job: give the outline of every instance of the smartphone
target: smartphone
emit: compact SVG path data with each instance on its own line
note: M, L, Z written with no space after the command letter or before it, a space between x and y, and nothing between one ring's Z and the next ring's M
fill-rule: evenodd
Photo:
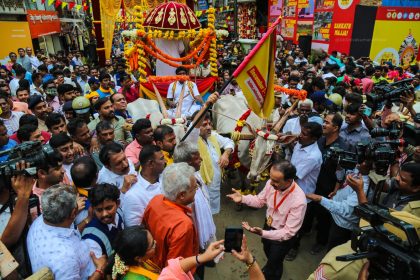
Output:
M243 229L241 228L231 227L227 227L225 230L225 238L224 242L225 252L229 252L229 253L233 250L238 251L236 252L241 252L241 248L243 235Z
M365 106L365 109L363 110L363 114L369 117L370 117L372 113L372 109L369 107Z

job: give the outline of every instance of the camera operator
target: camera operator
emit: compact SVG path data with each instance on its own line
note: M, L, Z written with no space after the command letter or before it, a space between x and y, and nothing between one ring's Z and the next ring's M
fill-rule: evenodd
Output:
M34 182L33 177L22 175L12 177L11 183L13 190L16 194L16 199L15 201L11 199L12 192L6 186L4 180L0 180L0 229L1 241L10 249L17 243L27 223L29 200ZM23 161L16 163L17 170L22 170L29 166ZM12 206L13 212L9 210ZM10 204L14 201L14 205Z
M389 204L395 204L398 211L393 213L394 217L396 215L403 220L403 217L413 215L415 219L420 217L420 200L418 196L416 200L412 194L420 194L420 173L418 172L420 169L420 163L410 162L402 165L399 175L395 179L398 183L396 191L400 196L396 199L389 200ZM328 254L324 257L319 266L314 273L309 276L308 279L319 279L315 276L321 274L328 279L339 279L341 280L354 279L359 272L367 261L367 259L356 260L345 262L340 262L336 260L336 256L354 253L354 252L349 241L330 250ZM348 185L356 192L359 204L365 204L369 202L363 189L365 184L362 178L355 178L351 176L347 176ZM405 196L413 198L414 200L404 201ZM409 221L412 223L413 219ZM418 229L418 222L416 227Z

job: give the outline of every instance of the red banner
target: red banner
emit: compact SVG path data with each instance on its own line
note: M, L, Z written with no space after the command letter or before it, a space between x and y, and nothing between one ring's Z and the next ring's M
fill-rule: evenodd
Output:
M49 11L45 11L27 10L27 22L28 20L31 36L33 38L37 38L39 37L61 32L61 26L60 21L56 12Z
M341 53L349 53L352 37L353 26L356 6L361 0L338 0L334 8L332 23L330 29L330 39L329 52L333 51L337 51Z

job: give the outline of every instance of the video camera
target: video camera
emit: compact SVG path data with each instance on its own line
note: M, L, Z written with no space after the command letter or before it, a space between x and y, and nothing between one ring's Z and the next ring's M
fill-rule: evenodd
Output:
M362 163L367 160L375 163L375 170L377 174L385 175L388 169L389 165L395 162L397 154L396 149L400 146L405 146L406 144L404 140L400 139L395 140L381 141L373 141L361 142L357 144L356 152L349 152L337 147L331 147L328 151L326 157L327 160L332 160L345 169L350 170L354 169L357 165Z
M374 93L368 94L367 97L367 101L369 101L376 105L377 105L386 100L393 102L400 102L400 98L401 94L408 93L414 93L413 88L410 83L414 80L412 79L405 79L400 81L389 84L381 84L375 85L374 89Z
M387 209L372 205L365 204L354 207L354 211L357 216L369 222L370 226L359 229L355 233L352 238L351 243L352 249L357 252L349 255L339 256L335 257L339 261L351 261L366 258L370 261L369 272L369 279L397 279L412 280L417 279L420 274L420 241L414 226L392 216ZM394 227L405 234L407 240L403 240L388 230L384 225L389 225Z
M0 156L4 155L9 154L9 160L5 162L0 163L0 175L2 178L15 176L23 173L27 175L32 176L36 175L37 169L38 166L45 161L47 156L54 153L54 149L49 145L42 145L42 143L38 141L29 141L16 146L11 149L4 151L0 152ZM17 163L23 160L31 166L20 171L16 169L16 163Z

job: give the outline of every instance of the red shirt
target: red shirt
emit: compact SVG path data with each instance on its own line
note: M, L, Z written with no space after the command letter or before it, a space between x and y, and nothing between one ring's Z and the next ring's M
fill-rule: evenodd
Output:
M48 143L51 138L51 134L45 131L41 131L41 135L42 135L44 139L43 144L44 144ZM9 137L9 138L15 141L19 144L21 144L21 143L17 137L17 132L16 132Z
M143 222L151 233L156 242L156 248L155 255L152 260L157 265L161 268L163 268L168 265L167 261L179 257L187 258L199 254L199 246L198 237L191 215L191 208L177 204L167 199L162 195L156 195L149 203L144 213Z

